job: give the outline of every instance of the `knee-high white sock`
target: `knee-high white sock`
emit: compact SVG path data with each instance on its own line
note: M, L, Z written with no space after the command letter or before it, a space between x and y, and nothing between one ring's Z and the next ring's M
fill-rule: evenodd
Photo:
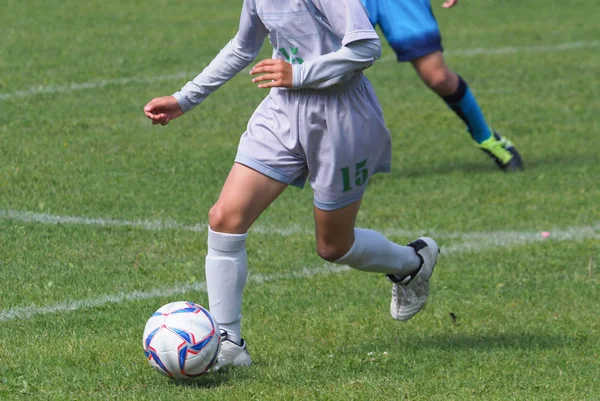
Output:
M247 265L246 240L247 234L230 234L214 232L209 227L208 238L208 252L205 266L207 287L209 302L209 310L221 328L227 330L229 339L239 344L241 343L242 294L246 282L248 271Z
M406 246L402 246L390 241L383 235L376 231L367 229L355 229L355 241L351 248L342 258L334 262L340 264L345 264L353 268L364 271L397 275L400 277L406 276L417 270L421 264L421 260L412 247Z

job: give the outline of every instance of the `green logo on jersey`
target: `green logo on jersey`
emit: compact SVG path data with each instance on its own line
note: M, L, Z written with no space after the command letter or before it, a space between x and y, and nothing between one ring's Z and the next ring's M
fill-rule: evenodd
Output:
M301 64L305 61L301 58L296 56L298 52L298 48L294 47L290 47L290 54L285 48L281 48L280 47L279 52L285 57L286 61L292 64Z

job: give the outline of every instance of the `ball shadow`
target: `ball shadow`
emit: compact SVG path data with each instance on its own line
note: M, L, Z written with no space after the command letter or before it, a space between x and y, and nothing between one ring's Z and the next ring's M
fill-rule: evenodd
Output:
M207 389L219 387L230 379L229 375L225 373L210 373L191 380L172 381L172 385L177 386L183 387L202 388Z

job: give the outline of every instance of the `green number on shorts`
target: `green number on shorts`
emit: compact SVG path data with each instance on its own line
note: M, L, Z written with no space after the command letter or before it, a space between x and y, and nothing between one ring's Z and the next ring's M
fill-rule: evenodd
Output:
M350 179L349 168L347 167L343 167L345 168L341 168L342 176L343 190L342 188L342 193L350 191L352 189L350 185Z
M367 159L364 160L356 164L356 175L355 184L358 186L365 184L367 180L368 176L368 170L366 167Z
M355 169L355 185L358 186L365 184L368 178L368 169L366 168L367 160L366 159L356 164ZM342 186L343 184L342 193L352 190L351 182L350 173L349 167L345 167L340 169L342 174Z

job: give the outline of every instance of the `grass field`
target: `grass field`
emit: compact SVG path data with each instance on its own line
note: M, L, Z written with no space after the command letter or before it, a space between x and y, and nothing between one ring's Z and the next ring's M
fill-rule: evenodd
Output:
M393 172L371 180L358 225L378 229L402 244L426 233L437 238L443 252L432 281L432 295L425 310L406 324L393 321L388 314L390 284L383 278L324 263L314 253L311 189L289 189L263 214L249 238L250 277L244 300L244 333L256 365L178 385L156 374L144 358L141 341L144 324L153 311L169 301L186 300L208 304L203 287L207 212L217 197L250 114L265 95L241 73L194 111L166 127L152 127L140 110L150 98L173 93L202 69L236 31L240 0L181 2L155 0L126 2L9 0L0 16L0 210L0 399L5 400L513 400L600 400L600 307L598 262L600 255L600 39L595 18L597 1L466 1L450 12L433 3L444 36L448 62L470 83L492 125L515 141L527 164L523 174L504 175L471 143L459 120L421 84L409 66L395 63L390 48L367 73L378 93L394 142Z

